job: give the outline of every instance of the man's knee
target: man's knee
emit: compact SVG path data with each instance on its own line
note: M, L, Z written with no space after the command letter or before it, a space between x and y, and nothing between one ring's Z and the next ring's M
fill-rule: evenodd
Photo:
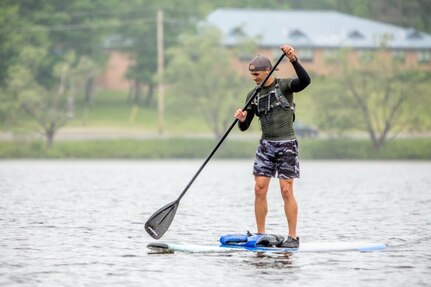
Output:
M255 187L254 189L256 198L266 198L266 195L268 191L268 183L264 180L257 180L255 183Z
M288 180L290 181L287 181L281 185L281 194L284 200L289 200L294 199L293 190L293 180Z

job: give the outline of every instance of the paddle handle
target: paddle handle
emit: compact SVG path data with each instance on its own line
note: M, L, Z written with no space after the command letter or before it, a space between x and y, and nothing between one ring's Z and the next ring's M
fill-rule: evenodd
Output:
M238 121L238 119L235 119L216 145L203 163L187 185L176 201L179 202L199 175L206 165L216 152L233 128L234 128ZM252 102L256 96L261 90L263 86L275 70L276 68L283 59L285 55L284 53L283 53L273 67L269 72L261 84L256 87L253 94L252 95L246 103L242 110L245 111L249 106Z

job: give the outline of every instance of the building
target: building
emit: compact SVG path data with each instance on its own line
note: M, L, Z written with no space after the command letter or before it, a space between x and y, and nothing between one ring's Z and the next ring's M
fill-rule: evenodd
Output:
M372 61L372 54L384 45L386 53L401 63L407 68L431 71L431 35L411 29L365 19L334 11L322 10L288 10L282 11L274 10L234 9L219 9L209 14L207 21L221 30L224 36L223 43L228 47L234 47L242 42L246 38L256 39L258 45L259 53L275 60L281 56L280 45L287 43L294 46L303 64L308 71L322 75L332 73L336 64L334 60L341 49L349 49L351 54L349 58L352 61ZM245 54L240 57L238 65L242 70L246 70L247 65L252 55Z
M278 46L287 43L294 46L305 68L310 72L319 75L325 75L333 73L340 64L335 61L339 51L347 48L351 49L350 61L354 63L358 61L373 61L373 53L385 44L387 56L395 59L407 68L420 70L431 71L431 35L411 29L370 20L334 11L322 10L286 10L218 9L208 15L207 22L219 28L224 34L223 44L228 47L234 47L242 42L246 38L252 38L257 41L259 53L275 60L282 54ZM109 49L110 56L107 68L97 80L97 86L112 90L127 90L132 83L125 79L127 68L131 61L126 54ZM239 71L247 74L247 65L257 51L243 53L236 63ZM291 69L280 69L279 74L292 74Z

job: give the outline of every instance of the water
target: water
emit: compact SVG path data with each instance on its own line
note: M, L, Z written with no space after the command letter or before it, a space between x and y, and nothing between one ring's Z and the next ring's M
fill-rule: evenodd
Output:
M152 213L178 196L198 169L201 161L0 161L0 286L273 286L429 286L431 277L431 162L317 161L301 161L302 178L294 183L295 192L300 209L298 231L302 241L344 241L363 240L384 242L388 246L385 251L368 253L351 252L280 255L265 255L249 252L229 254L149 254L145 244L153 241L144 231L143 224ZM252 160L228 161L212 160L197 179L180 203L178 213L163 240L188 243L215 244L221 234L254 231ZM269 196L269 214L267 220L267 232L285 234L287 230L277 183L273 180Z

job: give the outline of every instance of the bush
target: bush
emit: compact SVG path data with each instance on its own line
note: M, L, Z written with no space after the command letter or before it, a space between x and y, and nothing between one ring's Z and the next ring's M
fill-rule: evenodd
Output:
M167 138L165 139L133 140L66 141L55 143L52 149L47 149L44 142L40 141L28 142L0 142L0 158L45 158L96 159L109 158L132 159L204 158L208 156L217 143L217 141L209 139L183 138ZM339 139L299 139L300 159L366 159L431 160L431 138L419 138L417 139L400 139L391 141L378 150L374 150L368 140ZM257 139L249 140L231 140L227 139L215 154L213 158L253 158L258 143Z

